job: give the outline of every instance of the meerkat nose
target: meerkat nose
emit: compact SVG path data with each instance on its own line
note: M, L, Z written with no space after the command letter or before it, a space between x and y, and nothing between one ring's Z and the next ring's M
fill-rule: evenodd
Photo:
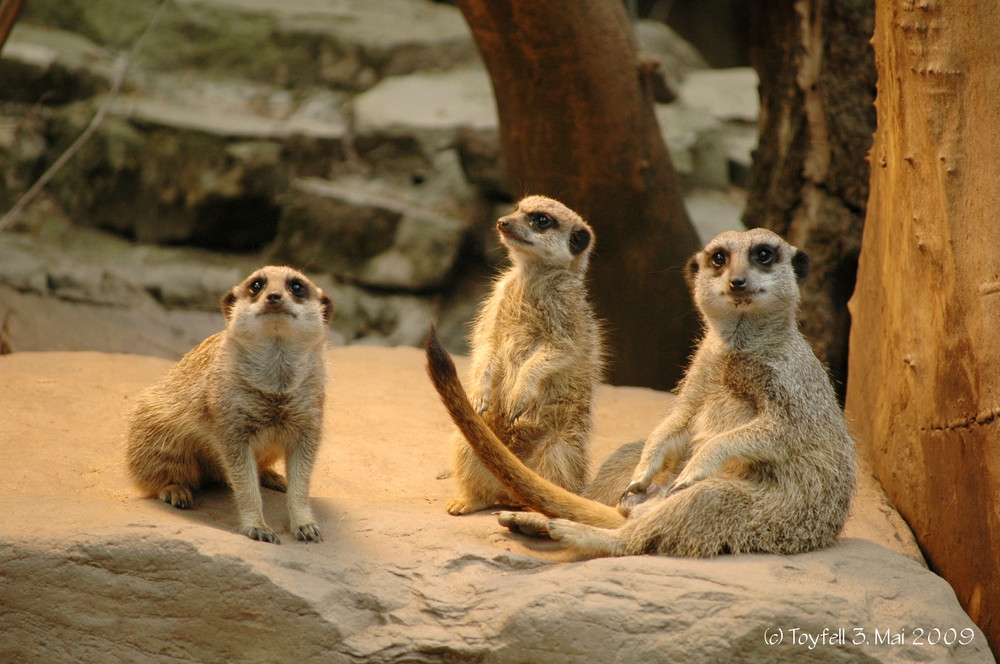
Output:
M747 279L744 277L736 277L730 280L731 289L735 291L741 291L746 289L747 283Z
M277 302L281 301L282 297L281 293L274 292L267 294L267 302Z

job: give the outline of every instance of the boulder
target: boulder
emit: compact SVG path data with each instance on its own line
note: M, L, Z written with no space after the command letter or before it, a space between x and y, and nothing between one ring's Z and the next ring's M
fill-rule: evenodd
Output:
M62 104L89 98L109 89L114 65L112 55L86 38L75 33L21 22L15 26L4 46L0 60L0 99L28 104L42 103L48 105Z
M350 177L335 181L328 181L311 178L298 179L286 199L272 256L275 260L297 264L308 264L314 269L328 271L345 280L371 287L412 292L421 292L441 287L454 267L468 231L469 223L427 205L428 201L415 200L398 191L368 180Z
M654 94L657 102L667 103L675 100L681 82L688 73L696 70L709 68L708 64L697 50L663 22L645 19L636 20L633 25L638 42L640 57L657 63L657 82L654 86Z
M460 12L450 5L422 0L343 0L333 3L316 0L290 0L278 3L261 0L175 0L151 35L139 60L142 67L158 71L196 70L298 88L319 85L352 90L366 89L385 76L405 74L424 69L441 69L478 61L478 54ZM151 20L157 5L123 0L35 0L27 7L22 20L75 31L103 46L122 51L129 49Z
M794 556L747 555L691 560L649 556L582 561L574 559L556 543L511 535L488 512L457 518L444 512L452 483L435 478L446 467L451 426L424 374L422 354L418 350L345 347L330 351L325 436L312 482L312 502L325 538L319 545L290 541L282 496L265 489L265 513L285 539L281 547L252 541L234 532L235 516L230 493L222 488L199 494L194 509L185 512L134 494L122 464L123 417L137 391L162 375L171 363L153 358L92 353L18 353L0 357L1 440L5 443L6 480L0 484L0 604L5 608L0 657L5 661L263 662L281 660L309 662L741 661L992 662L983 636L960 609L949 586L919 563L910 537L873 486L865 484L842 542L826 550ZM600 388L594 458L600 462L616 445L645 436L670 406L672 396L643 388ZM875 524L867 534L854 526Z
M489 76L483 68L465 68L436 73L421 73L387 78L371 89L355 97L353 104L356 131L361 138L368 134L416 137L429 152L435 152L454 143L458 129L498 130L499 122Z
M76 221L109 229L146 243L183 244L239 251L260 249L274 238L280 208L276 198L297 175L325 175L342 155L342 141L346 128L335 94L315 92L296 103L285 91L257 84L157 77L142 93L122 95L94 136L54 178L50 189ZM93 113L93 105L85 103L68 108L53 118L49 126L53 138L52 155L64 150L82 131Z
M759 117L760 105L757 87L758 79L755 71L748 66L728 69L704 70L692 72L684 79L680 89L679 101L689 108L695 109L725 121L736 121L755 124Z

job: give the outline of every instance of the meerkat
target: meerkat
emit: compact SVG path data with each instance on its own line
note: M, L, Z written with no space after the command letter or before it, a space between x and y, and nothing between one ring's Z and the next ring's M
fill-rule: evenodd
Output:
M309 278L289 267L266 266L253 273L223 296L222 309L228 325L189 352L163 378L140 395L127 427L126 462L133 480L143 492L183 510L192 506L194 492L206 483L225 482L232 488L237 506L240 531L251 539L280 544L277 534L265 523L260 486L286 492L291 531L299 541L320 541L322 537L308 504L310 475L320 442L324 399L326 326L334 312L331 300ZM283 455L288 481L270 467Z
M544 478L573 492L582 489L589 473L589 443L593 421L593 393L602 373L602 347L600 331L587 297L584 281L595 238L592 229L579 215L554 199L533 195L518 201L513 212L497 220L496 227L512 264L499 278L478 312L471 337L472 388L468 396L477 413L510 451ZM453 474L461 494L447 504L448 513L462 515L495 505L517 505L516 499L479 460L458 431L453 438Z
M687 264L687 279L704 325L704 335L679 386L676 405L640 448L624 449L603 480L606 487L617 476L624 490L618 509L571 494L546 482L503 451L456 389L450 357L431 339L428 344L429 371L452 415L484 462L526 505L542 513L501 512L500 523L518 531L544 532L586 556L615 556L654 553L695 558L742 552L798 553L832 545L849 512L856 474L853 440L825 370L797 327L798 285L808 272L808 256L766 229L719 234ZM657 473L669 477L663 486L652 483ZM629 473L630 458L637 461Z

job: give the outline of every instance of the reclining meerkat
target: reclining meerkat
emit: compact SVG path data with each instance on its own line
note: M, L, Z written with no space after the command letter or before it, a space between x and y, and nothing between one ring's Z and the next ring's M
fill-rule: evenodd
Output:
M588 301L584 280L595 237L591 228L574 212L556 200L540 196L529 196L518 202L513 213L499 219L496 224L501 240L508 251L512 266L498 278L489 297L482 304L471 335L472 387L468 398L485 423L512 453L547 480L575 492L582 489L587 479L593 414L593 393L602 373L602 347L599 328ZM484 467L459 432L454 437L453 471L461 494L447 505L448 513L461 515L495 505L517 505L515 497Z
M287 267L268 266L259 269L225 295L221 304L228 326L190 351L158 382L141 394L128 422L126 460L131 477L144 493L183 509L192 506L193 492L204 484L225 481L231 486L237 503L240 532L255 540L280 543L277 535L264 521L260 485L286 493L291 532L301 541L320 541L322 537L308 505L310 475L320 442L324 402L326 326L333 313L333 304L320 288L298 271ZM288 481L270 467L282 454L285 462Z
M706 330L679 389L676 405L645 442L640 455L636 446L623 450L621 457L639 458L630 474L623 474L629 463L611 464L611 475L618 474L624 494L619 510L555 487L523 466L493 438L463 395L449 357L432 337L428 342L429 373L452 416L482 460L524 504L542 513L501 513L501 524L531 532L543 531L588 556L655 554L695 557L744 552L798 553L832 545L848 514L855 481L854 443L825 370L799 331L795 318L799 300L798 282L808 271L808 257L767 229L721 233L689 261L687 278ZM653 476L665 469L674 479L662 488L652 484Z

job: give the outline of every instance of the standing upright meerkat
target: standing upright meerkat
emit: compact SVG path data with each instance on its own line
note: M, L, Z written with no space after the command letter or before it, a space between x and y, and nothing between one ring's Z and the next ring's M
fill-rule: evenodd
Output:
M330 299L309 278L289 267L268 266L259 269L225 295L221 304L228 326L190 351L158 382L141 394L128 422L126 460L131 477L143 492L184 510L192 505L193 492L206 483L226 481L232 488L237 503L240 532L255 540L280 543L278 536L264 521L260 486L286 492L291 531L299 541L320 541L322 537L308 504L310 475L320 442L324 401L326 327L334 310ZM270 467L283 454L288 481Z
M651 553L695 557L744 552L798 553L832 545L848 514L855 481L854 443L826 372L799 330L795 319L799 301L798 281L808 272L808 257L767 229L721 233L688 262L687 277L706 330L679 389L675 406L640 449L630 445L623 456L638 460L629 472L627 463L610 464L611 471L624 491L619 509L566 492L522 466L495 441L464 397L447 353L432 339L428 345L429 371L450 413L486 465L528 506L542 513L501 513L500 524L530 532L543 532L588 556L612 556ZM673 479L660 488L651 482L663 470Z
M519 201L512 213L499 219L496 224L501 240L509 252L511 267L498 278L489 297L482 304L471 335L472 387L468 398L485 423L514 455L547 480L575 492L583 488L589 471L589 443L593 422L593 393L602 373L602 338L586 294L585 275L594 243L594 233L579 215L554 199L531 195ZM498 504L517 505L515 498L481 463L460 433L455 433L453 470L461 495L448 503L447 512L458 516Z

